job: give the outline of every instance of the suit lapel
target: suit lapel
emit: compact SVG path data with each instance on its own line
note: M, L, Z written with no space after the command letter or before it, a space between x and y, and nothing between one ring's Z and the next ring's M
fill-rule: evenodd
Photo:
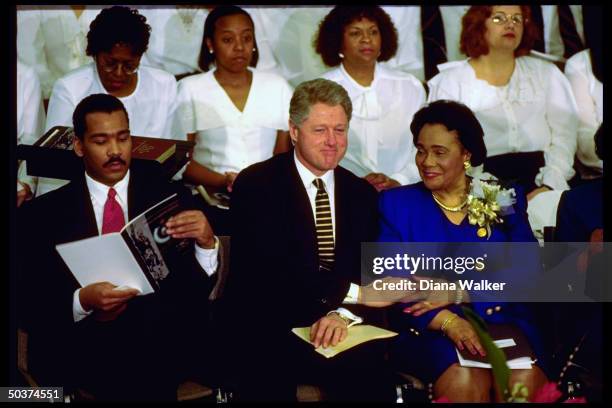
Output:
M351 227L347 221L350 217L350 202L349 191L347 191L347 185L342 173L336 168L334 171L334 180L335 219L336 223L335 230L335 247L336 256L344 241L344 239L347 233L351 233L346 229Z
M90 237L95 236L99 233L91 200L90 194L84 177L73 180L74 184L69 197L65 204L68 208L72 208L66 213L69 217L73 218L73 222L67 223L68 231L67 242Z
M286 220L287 227L293 229L293 235L297 242L301 242L298 250L302 252L303 259L310 259L313 264L318 266L318 255L315 222L308 195L295 165L294 161L293 150L287 154L287 160L284 166L287 174L285 188L288 193L288 201L287 206L288 216Z

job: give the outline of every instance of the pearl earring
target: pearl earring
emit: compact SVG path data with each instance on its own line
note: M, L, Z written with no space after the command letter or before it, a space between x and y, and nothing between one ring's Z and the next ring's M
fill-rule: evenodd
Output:
M344 54L342 53L338 53L338 55L342 60L344 58Z
M209 53L212 54L214 54L214 51L211 49L209 49Z
M254 47L252 51L255 52L257 52L256 48Z

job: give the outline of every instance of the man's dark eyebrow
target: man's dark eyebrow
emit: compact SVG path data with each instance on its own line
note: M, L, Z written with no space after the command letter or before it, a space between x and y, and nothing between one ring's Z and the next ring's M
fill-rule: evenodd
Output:
M113 135L113 134L113 133L107 133L102 132L98 133L95 133L88 136L92 138L95 137L108 137ZM115 133L114 134L119 135L120 135L131 132L128 130L130 129L126 129L122 130L119 130L121 131Z

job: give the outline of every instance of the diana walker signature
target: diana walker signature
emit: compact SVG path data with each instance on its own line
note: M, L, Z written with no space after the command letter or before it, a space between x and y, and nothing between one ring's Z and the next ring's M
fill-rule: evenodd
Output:
M417 281L413 281L408 279L403 279L399 281L387 282L382 279L378 279L373 282L373 288L378 291L413 291L417 290L424 291L430 290L449 291L463 290L470 291L503 291L507 282L491 282L487 279L475 280L459 280L452 282L443 282L425 279Z

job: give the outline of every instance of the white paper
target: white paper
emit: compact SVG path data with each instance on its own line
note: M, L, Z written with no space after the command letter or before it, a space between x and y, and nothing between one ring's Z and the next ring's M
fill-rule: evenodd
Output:
M79 283L83 287L93 283L107 281L118 286L125 286L137 289L144 295L155 292L123 239L120 233L112 233L60 245L55 247Z
M532 364L536 361L532 361L530 357L526 356L510 360L507 360L507 364L510 369L532 369ZM464 367L487 368L492 368L491 364L473 360L464 359L460 352L456 349L457 357L458 355L459 364ZM511 338L497 340L495 340L494 343L498 348L505 348L515 346L516 342Z

